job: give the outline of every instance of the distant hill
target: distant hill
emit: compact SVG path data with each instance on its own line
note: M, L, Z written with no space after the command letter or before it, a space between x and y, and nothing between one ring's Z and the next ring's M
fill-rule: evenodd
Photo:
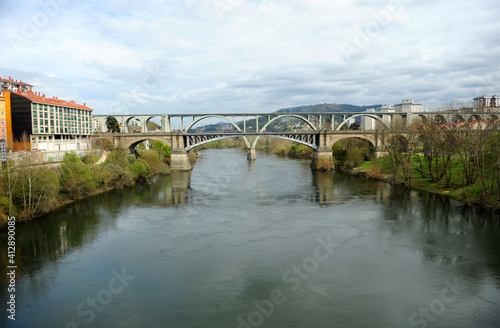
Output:
M376 105L360 106L345 104L331 104L323 103L325 104L309 105L286 108L284 108L274 112L277 113L298 113L315 112L319 113L338 112L362 112L369 108L378 108L382 105ZM193 131L227 131L235 128L227 122L219 122L219 123L207 125L193 129ZM256 119L250 119L246 121L246 126L255 128L256 124ZM267 117L259 117L259 127L267 121ZM235 122L241 128L243 128L243 122ZM272 127L268 130L274 130Z

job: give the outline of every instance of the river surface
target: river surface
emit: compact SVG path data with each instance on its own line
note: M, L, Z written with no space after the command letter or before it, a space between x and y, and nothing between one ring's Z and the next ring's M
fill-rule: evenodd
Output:
M15 323L7 318L6 231L1 231L2 287L0 296L3 304L0 327L278 327L500 327L500 238L499 217L462 207L448 198L392 187L388 184L335 173L311 172L308 161L290 159L259 153L254 163L247 162L245 153L237 150L209 150L203 152L192 172L161 177L125 190L112 192L72 204L43 218L16 227L17 265Z

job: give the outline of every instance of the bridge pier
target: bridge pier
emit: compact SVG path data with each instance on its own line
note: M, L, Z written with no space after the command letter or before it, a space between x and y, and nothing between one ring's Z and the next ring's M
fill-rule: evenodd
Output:
M379 158L388 155L388 153L384 148L383 146L376 146L373 152L373 155L375 158Z
M313 151L313 157L311 165L311 169L317 171L331 171L335 169L335 166L333 162L331 148L327 147L319 147L318 149Z
M171 154L170 167L172 172L182 172L191 171L192 169L191 163L190 163L189 159L188 152L183 149L172 149Z
M247 158L248 160L252 161L256 159L256 151L255 147L252 147L248 149Z

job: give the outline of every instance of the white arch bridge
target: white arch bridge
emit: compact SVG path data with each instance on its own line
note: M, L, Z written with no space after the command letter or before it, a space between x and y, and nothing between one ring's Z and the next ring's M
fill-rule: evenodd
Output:
M255 160L255 147L260 137L268 137L279 138L296 142L308 146L314 150L313 161L311 165L314 169L323 169L334 168L331 159L331 146L344 138L355 138L367 140L372 147L376 156L383 152L384 141L376 130L350 130L349 127L357 117L377 121L377 129L386 129L394 123L399 122L398 126L403 128L413 123L417 119L421 122L429 121L433 122L438 121L442 123L466 121L498 120L498 115L491 113L460 113L460 118L455 114L447 112L398 113L394 112L354 112L286 113L274 112L276 113L228 114L173 114L143 115L113 115L122 125L123 133L115 133L93 134L94 139L109 139L115 147L121 147L133 152L137 145L146 140L159 140L169 145L172 149L171 164L171 169L175 171L184 171L192 169L189 161L188 152L193 149L204 144L219 140L238 137L243 139L248 150L248 159ZM279 119L293 119L301 122L301 127L292 131L282 132L273 131ZM199 123L210 120L225 121L224 125L216 124L218 131L208 131ZM148 132L148 123L153 119L161 120L161 131ZM128 134L128 126L133 119L137 125L142 126L142 133L133 132ZM101 122L101 127L105 127L107 115L96 115L93 117ZM177 120L177 129L172 129L174 120ZM254 137L251 144L248 137ZM237 117L242 118L236 122Z
M95 132L107 132L106 121L107 117L111 116L115 118L121 126L121 131L125 133L131 132L131 128L135 126L135 130L139 130L142 132L150 132L148 126L150 122L158 122L161 128L159 132L173 132L177 131L186 133L196 131L195 126L199 123L203 122L208 123L215 120L219 123L224 123L233 128L237 131L247 133L254 132L264 132L276 121L283 118L299 120L313 131L317 131L321 129L334 130L339 130L344 129L354 122L357 117L366 117L375 120L384 126L389 125L397 116L405 121L409 113L396 113L392 112L388 113L370 112L310 112L306 113L294 112L275 112L273 113L252 113L244 114L238 113L216 114L146 114L94 115L93 118L100 124Z

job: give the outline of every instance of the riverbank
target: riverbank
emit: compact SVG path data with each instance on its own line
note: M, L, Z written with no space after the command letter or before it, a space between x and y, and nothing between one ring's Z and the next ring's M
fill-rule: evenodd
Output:
M461 177L459 176L461 169L459 164L455 163L454 171L448 182L445 179L438 182L432 182L430 178L425 176L425 172L419 172L418 168L414 167L412 175L410 179L406 181L400 176L395 176L391 172L390 158L387 156L371 161L365 161L359 166L352 168L341 166L338 162L336 168L346 173L354 175L363 176L369 179L373 179L396 185L401 185L407 188L450 197L460 202L465 206L473 207L491 212L500 213L500 200L494 198L489 193L485 194L481 192L480 182L478 181L468 186L463 186Z
M170 151L158 146L158 149L138 151L136 156L119 149L107 152L105 160L101 160L98 156L85 156L81 158L72 153L66 154L64 160L56 167L38 166L30 164L29 158L19 167L11 165L4 171L0 181L0 228L6 225L9 214L16 217L17 222L26 222L61 208L75 201L95 196L116 189L121 189L132 186L139 182L144 181L156 175L170 174L169 161ZM196 155L192 154L190 158L191 162L196 161Z

